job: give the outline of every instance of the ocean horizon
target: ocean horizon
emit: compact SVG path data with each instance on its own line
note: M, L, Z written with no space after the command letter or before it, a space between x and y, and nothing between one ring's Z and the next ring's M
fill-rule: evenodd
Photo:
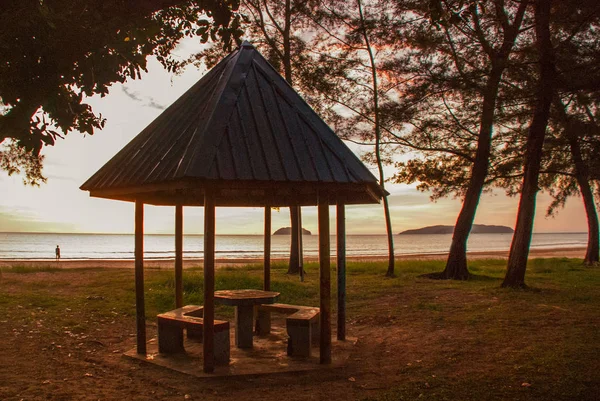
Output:
M68 260L118 259L134 260L134 234L58 233L44 233L0 232L0 259L35 260L51 260L55 258L54 250L57 244L61 249L61 259ZM263 235L238 235L216 235L216 257L222 259L261 259L263 255ZM437 254L447 252L451 242L452 234L395 234L394 239L394 250L397 255L426 254ZM372 257L387 256L387 235L369 234L367 235L346 235L347 255L351 257L368 256ZM587 247L587 233L568 233L534 233L532 237L531 249L546 249ZM144 234L144 258L149 259L174 259L174 234ZM467 250L471 252L505 251L510 248L512 234L470 234ZM203 234L184 234L183 257L187 259L203 258ZM290 240L289 235L272 235L271 258L285 258L289 256ZM304 257L318 257L318 235L303 235ZM331 235L331 252L335 255L336 235Z

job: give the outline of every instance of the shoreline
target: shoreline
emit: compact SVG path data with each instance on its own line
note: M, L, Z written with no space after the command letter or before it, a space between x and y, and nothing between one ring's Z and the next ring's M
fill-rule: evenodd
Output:
M56 266L62 268L89 268L93 267L112 268L134 268L134 259L65 259L57 262L53 259L2 259L0 263L0 267L11 267L15 265L22 265L30 267L39 267ZM530 249L529 259L540 258L584 258L586 247L572 247L564 248ZM230 259L216 258L216 267L233 266L252 264L262 264L263 258L238 258ZM448 252L428 254L404 254L396 255L395 259L399 261L412 260L443 260L447 258ZM468 259L507 259L509 250L500 251L476 251L467 253ZM174 263L174 257L165 259L144 259L144 267L148 268L171 267ZM346 256L347 261L352 262L370 261L375 262L386 261L388 256ZM199 267L203 265L203 258L188 258L183 260L183 268ZM304 263L318 262L318 257L304 257ZM288 258L272 258L271 263L285 263ZM335 257L332 257L332 262L335 262Z

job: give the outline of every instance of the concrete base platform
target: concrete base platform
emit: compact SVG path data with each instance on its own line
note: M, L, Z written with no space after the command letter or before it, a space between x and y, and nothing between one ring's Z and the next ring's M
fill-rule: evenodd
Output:
M287 335L285 327L273 326L270 334L266 336L254 336L253 341L254 345L252 349L242 349L235 347L234 330L231 330L231 359L228 366L215 366L214 373L203 373L202 355L203 351L202 343L186 338L184 343L185 353L165 355L158 353L158 343L156 338L147 342L147 355L139 355L134 348L123 355L152 364L197 377L212 377L273 374L334 368L343 366L349 358L350 354L357 342L357 338L349 338L345 341L338 341L333 337L332 342L332 363L328 365L319 364L319 346L312 347L312 356L308 358L293 357L287 356Z

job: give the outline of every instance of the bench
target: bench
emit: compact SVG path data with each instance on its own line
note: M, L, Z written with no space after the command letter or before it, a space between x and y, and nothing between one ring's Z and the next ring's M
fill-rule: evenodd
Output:
M203 306L187 305L186 306L167 312L157 315L158 327L158 337L159 353L180 353L185 352L183 344L183 331L185 328L188 338L202 342L203 338ZM230 357L230 325L228 321L214 320L214 345L215 363L220 364L228 364Z
M310 357L311 351L311 343L318 343L320 331L319 328L319 308L315 307L292 305L275 303L273 304L263 304L257 306L257 311L256 330L258 335L267 335L270 331L270 313L273 312L287 315L286 320L286 326L288 337L287 354L291 356Z

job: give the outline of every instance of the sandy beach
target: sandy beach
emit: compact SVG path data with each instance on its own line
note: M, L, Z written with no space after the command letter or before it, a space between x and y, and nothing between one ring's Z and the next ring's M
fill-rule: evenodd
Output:
M95 267L114 268L134 268L134 260L110 259L96 259L74 260L63 259L59 263L52 259L41 259L37 260L27 259L5 259L0 261L0 267L8 267L16 265L23 265L37 267L57 265L62 268L91 268ZM532 249L528 258L584 258L586 247L575 247L573 248L562 248ZM435 254L416 254L396 255L396 260L445 260L448 253L437 253ZM483 251L467 253L470 259L507 259L509 251ZM262 259L241 258L237 259L216 259L217 267L262 263ZM143 264L147 268L171 267L174 263L174 259L146 259ZM350 261L382 261L388 258L381 256L356 256L346 258ZM203 266L203 259L184 259L184 268ZM272 263L280 262L285 263L286 259L278 258L273 258ZM304 258L305 262L316 262L318 258Z

